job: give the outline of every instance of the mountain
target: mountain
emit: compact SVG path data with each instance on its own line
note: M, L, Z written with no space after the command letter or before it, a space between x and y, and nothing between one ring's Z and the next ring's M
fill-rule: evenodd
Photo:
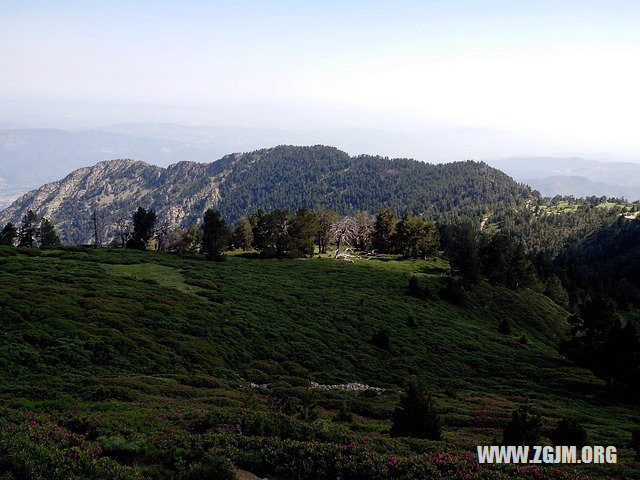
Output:
M588 197L588 196L624 198L632 200L640 199L640 187L631 187L590 180L586 177L570 175L559 175L542 178L523 179L522 181L536 190L537 190L544 196L553 197L557 195L566 196L571 195L575 197Z
M76 170L60 181L53 182L22 196L0 214L0 222L18 222L28 209L50 218L60 231L62 240L69 243L87 242L91 237L93 225L90 218L95 209L99 214L105 237L112 237L116 221L129 217L138 205L156 210L160 221L183 227L198 220L207 208L216 207L231 222L260 208L269 209L326 206L345 213L360 209L374 211L385 206L399 212L408 211L431 218L452 219L464 214L478 219L488 211L494 212L524 204L532 195L529 188L517 183L503 173L485 164L471 161L434 165L407 159L391 159L364 155L353 157L333 147L319 146L307 147L282 146L248 153L232 154L212 163L181 162L164 168L133 160L108 161Z
M38 185L60 179L74 169L95 164L99 160L118 158L134 158L164 167L181 161L210 162L230 152L243 152L284 144L307 145L333 145L353 155L374 151L381 156L408 157L433 163L457 161L467 159L504 156L514 151L526 151L534 147L530 143L498 131L474 128L423 126L418 129L393 131L382 128L320 128L316 127L292 128L227 127L192 124L130 122L84 128L23 128L16 124L0 124L0 178L4 178L8 185L0 187L0 202L12 201ZM538 175L526 175L517 179L549 177L551 172ZM4 103L0 100L0 112ZM248 122L237 122L242 125Z
M28 191L39 187L42 184L10 184L4 183L0 179L0 211L8 206L21 195Z
M22 194L45 183L59 179L71 171L84 166L93 165L100 159L133 157L151 161L155 164L165 166L182 160L209 162L231 151L249 150L268 145L276 145L283 142L287 135L276 130L241 128L236 129L164 124L118 124L89 130L73 131L58 129L33 128L0 130L0 178L4 179L4 184L0 182L0 210Z
M179 138L175 135L153 135L140 129L127 134L126 129L112 130L103 130L69 131L57 129L34 129L0 130L0 176L7 184L44 183L57 179L74 169L96 163L96 159L134 156L141 159L152 158L161 166L183 159L198 161L209 161L216 158L211 151L191 137ZM217 137L211 136L208 143L216 142ZM220 150L219 156L231 150Z
M0 210L24 193L45 183L60 179L71 171L84 166L94 165L98 160L109 158L135 158L163 167L180 161L211 162L229 152L250 151L265 147L288 143L303 145L327 144L336 145L352 153L374 150L383 154L394 151L396 155L417 151L407 146L416 144L416 139L408 135L370 129L303 130L297 131L264 128L234 127L215 127L203 125L187 125L163 123L120 123L87 130L71 130L36 128L10 129L0 130L0 178L5 178L5 183L0 185Z
M640 163L624 162L609 162L590 160L575 157L569 158L539 157L515 157L498 160L487 160L490 165L503 171L517 180L526 183L543 194L551 196L558 195L572 195L577 197L592 196L624 197L630 200L640 200Z

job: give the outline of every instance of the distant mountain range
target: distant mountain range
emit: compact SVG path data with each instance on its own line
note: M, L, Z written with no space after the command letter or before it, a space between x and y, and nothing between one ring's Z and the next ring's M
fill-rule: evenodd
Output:
M70 131L55 129L0 130L0 176L7 184L42 183L58 179L77 168L93 165L98 161L111 158L128 158L153 159L154 163L163 166L183 160L198 161L211 161L231 151L237 151L234 140L227 137L223 131L213 131L205 128L173 126L169 129L151 125L141 125L133 126L116 125L102 129L79 131ZM259 132L250 132L259 139L264 136Z
M81 131L54 129L5 129L0 131L0 211L20 195L47 182L58 180L77 168L94 165L99 161L114 158L136 158L162 167L183 161L210 162L229 152L247 151L282 144L330 144L354 154L362 152L378 152L384 155L407 156L429 161L448 157L463 161L466 157L466 142L471 138L476 146L489 142L500 142L500 138L486 131L447 131L445 135L438 131L425 131L423 135L405 134L369 129L345 129L306 131L291 131L263 128L234 128L156 123L123 123ZM640 163L604 162L573 158L519 157L486 162L522 182L530 185L544 195L605 196L624 197L631 200L640 199Z
M631 200L640 200L640 163L595 161L578 158L520 157L499 160L488 161L489 164L503 171L517 180L526 183L545 196L566 195L572 195L576 197L594 196L621 197Z
M604 196L609 197L624 198L628 200L636 200L640 199L640 188L630 187L602 182L594 181L582 176L561 175L542 178L525 179L522 181L537 190L544 196L552 197L558 195L571 195L575 197L582 197L595 196L600 197Z
M0 177L4 182L0 184L0 210L21 194L45 183L57 180L78 168L94 165L99 161L116 158L136 158L158 166L165 166L183 161L210 162L230 152L249 151L266 147L292 143L302 145L322 144L341 145L349 143L357 153L370 151L402 153L400 146L410 144L405 136L383 135L376 130L360 129L341 129L322 131L302 131L296 132L264 128L231 128L189 125L142 123L124 123L81 131L36 128L22 129L0 129Z
M58 180L77 168L95 165L98 161L115 158L130 158L145 159L154 164L164 166L184 160L200 162L210 162L231 151L244 151L285 142L286 135L280 134L277 130L259 129L232 129L164 124L119 124L96 129L81 131L70 131L58 129L10 129L0 130L0 204L0 210L8 205L20 195L47 182Z
M409 146L416 145L416 139L410 135L372 129L346 128L330 130L301 130L297 131L263 128L249 128L219 127L157 123L122 123L80 131L35 128L29 129L0 129L0 175L8 184L43 183L56 180L77 168L93 165L99 161L116 158L135 158L160 166L165 166L182 161L211 162L230 152L245 152L284 144L311 145L319 144L332 145L354 154L373 152L389 156L410 156L430 160L424 155L419 155ZM464 156L453 155L455 160L465 160Z
M116 223L121 219L128 219L138 206L156 209L160 221L183 227L199 220L206 208L216 207L230 222L259 208L270 209L327 206L344 214L359 209L373 211L386 206L398 212L407 211L433 218L452 218L460 214L479 219L485 213L524 204L532 195L530 189L517 183L503 173L483 163L470 161L436 165L407 159L389 159L385 157L363 156L352 157L336 148L323 146L303 147L282 146L243 154L233 154L211 163L180 162L164 168L133 160L113 160L78 169L61 180L50 183L21 197L0 213L0 225L10 221L17 224L28 209L49 218L59 230L63 241L70 243L88 242L93 234L91 216L94 210L99 214L104 238L113 237Z

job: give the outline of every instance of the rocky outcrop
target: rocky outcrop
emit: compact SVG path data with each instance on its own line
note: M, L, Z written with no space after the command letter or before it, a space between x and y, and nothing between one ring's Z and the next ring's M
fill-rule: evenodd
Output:
M121 219L128 219L137 206L155 209L158 215L159 222L168 222L176 227L185 226L195 219L204 209L216 205L220 199L219 182L224 176L209 173L211 164L199 164L191 162L181 162L165 169L138 161L124 159L100 162L93 166L78 169L60 181L49 183L20 197L0 214L0 223L11 221L17 223L27 210L33 210L40 216L48 217L57 228L64 243L76 244L90 242L93 232L93 211L97 212L102 239L107 241L115 237L116 226Z

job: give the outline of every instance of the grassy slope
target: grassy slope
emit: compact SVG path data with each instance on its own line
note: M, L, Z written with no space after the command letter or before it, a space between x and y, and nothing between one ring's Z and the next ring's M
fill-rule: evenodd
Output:
M253 412L268 412L269 397L246 388L247 381L299 389L310 380L322 383L362 382L389 390L374 400L339 392L319 394L322 419L314 424L310 438L357 440L388 453L407 453L431 448L422 441L413 446L387 440L388 417L398 397L398 388L409 375L421 376L434 390L443 415L446 450L467 448L496 439L515 405L527 400L543 410L545 428L564 415L575 416L586 425L595 443L627 446L630 426L639 410L609 406L585 395L601 395L601 384L587 372L568 365L556 352L555 345L566 330L565 313L543 296L530 291L517 292L480 285L463 308L442 301L437 293L448 265L441 260L403 261L360 260L351 264L330 259L260 260L232 256L219 265L196 258L124 251L33 250L0 258L0 381L0 398L13 407L59 412L63 419L71 407L101 412L99 430L103 436L138 432L152 435L165 427L157 419L173 413L174 428L189 430L194 426L183 418L204 418L214 409L221 418L245 418ZM350 428L329 421L339 402L346 399L360 416ZM404 294L410 274L415 274L434 292L428 300L415 299ZM382 327L388 330L391 341L386 350L370 345L369 338ZM495 331L502 318L509 318L514 334L505 337ZM407 326L407 316L413 316L418 326ZM517 340L523 334L530 340L526 346Z

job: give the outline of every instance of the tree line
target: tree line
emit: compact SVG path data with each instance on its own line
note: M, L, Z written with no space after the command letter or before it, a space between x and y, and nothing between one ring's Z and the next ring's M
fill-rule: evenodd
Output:
M560 279L568 294L565 307L571 314L568 320L571 327L571 337L560 345L560 352L578 364L590 369L606 383L608 393L615 396L636 397L640 394L640 336L634 311L640 304L640 277L637 266L640 259L640 219L619 215L616 220L605 228L600 228L564 249L554 260L549 255L539 254L539 267Z
M396 254L408 258L423 258L436 252L439 247L439 230L435 221L407 214L398 219L390 209L380 209L375 216L363 210L351 215L342 216L333 210L322 207L313 210L303 207L294 212L284 209L265 210L260 208L253 215L241 217L234 225L229 224L216 209L207 209L200 224L194 224L184 229L173 229L166 223L158 225L155 210L139 207L132 216L130 222L116 224L116 234L111 246L144 250L152 248L159 251L183 253L203 253L209 260L223 260L225 251L230 249L255 250L264 257L289 258L312 256L316 252L326 255L331 247L335 248L335 258L353 249L379 254ZM100 244L96 233L95 244Z
M45 217L40 218L30 209L23 217L19 228L10 222L6 224L0 232L0 245L26 247L31 248L39 246L45 247L59 245L60 239L52 223Z

